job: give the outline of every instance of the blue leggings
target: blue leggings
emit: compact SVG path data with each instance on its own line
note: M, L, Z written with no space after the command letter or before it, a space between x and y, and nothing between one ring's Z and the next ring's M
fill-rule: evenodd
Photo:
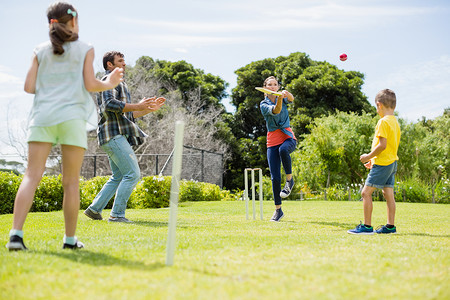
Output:
M297 142L294 138L289 138L279 145L268 147L267 151L267 155L269 167L271 175L273 195L274 199L275 205L281 205L282 201L280 196L281 188L281 164L282 164L286 174L292 174L292 165L291 158L290 154L295 150Z

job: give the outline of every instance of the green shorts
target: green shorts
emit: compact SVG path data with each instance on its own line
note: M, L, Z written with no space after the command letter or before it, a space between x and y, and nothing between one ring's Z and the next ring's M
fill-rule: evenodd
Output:
M87 149L87 142L86 121L77 119L63 122L53 126L33 126L29 128L27 142L46 142L54 144L68 145L77 146L82 148Z

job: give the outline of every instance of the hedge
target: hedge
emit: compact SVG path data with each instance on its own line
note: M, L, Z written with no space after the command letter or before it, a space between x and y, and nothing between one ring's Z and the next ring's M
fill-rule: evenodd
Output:
M169 206L171 180L170 176L151 176L142 178L134 190L128 202L127 208L160 208ZM31 211L36 212L44 212L62 210L63 190L61 182L61 175L56 176L43 176L43 177L36 191ZM202 182L182 180L180 184L179 199L180 202L191 201L212 201L233 200L229 191L222 190L216 185ZM8 214L13 212L14 200L23 177L22 175L16 175L11 172L0 172L0 210L0 214ZM108 176L101 176L86 180L80 177L80 209L85 209L91 204L95 197L109 178ZM114 196L109 202L106 208L111 208L114 200Z
M170 176L149 176L143 178L136 186L128 202L127 208L160 208L169 206L171 178ZM395 187L395 198L397 202L411 202L432 203L433 188L435 203L450 204L450 181L444 178L431 187L412 179L397 183ZM234 196L230 191L222 190L216 185L202 182L182 180L180 184L179 195L179 202L194 201L217 201L242 199L242 191L235 191ZM61 180L61 174L57 176L43 176L37 189L31 211L36 212L48 212L62 209L63 191ZM0 214L13 213L14 200L23 177L10 172L0 172ZM95 197L110 177L102 176L87 180L80 178L80 209L85 209L91 204ZM348 201L348 191L346 187L340 186L333 186L327 189L327 200L336 201ZM264 200L272 200L271 183L269 178L263 177ZM360 199L359 187L351 188L351 196L353 200ZM376 192L373 199L383 201L382 192ZM304 193L308 194L308 188L305 184L301 189ZM109 202L106 208L111 208L114 200L114 196ZM297 199L299 195L293 194L288 199ZM256 189L258 194L258 182Z

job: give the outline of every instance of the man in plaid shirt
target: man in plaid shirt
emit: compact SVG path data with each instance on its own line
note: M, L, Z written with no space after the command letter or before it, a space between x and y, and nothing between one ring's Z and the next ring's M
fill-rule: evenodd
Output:
M132 103L126 82L122 81L116 88L99 93L97 100L99 109L100 118L97 131L99 143L102 149L107 153L110 165L112 171L112 175L95 198L93 202L85 211L85 215L94 220L102 220L101 212L106 206L110 199L115 195L113 207L108 222L132 222L125 217L125 212L128 200L133 190L140 178L140 171L137 159L132 146L143 144L143 138L147 136L135 123L135 119L157 110L164 104L165 100L163 97L144 98L138 103ZM106 73L102 80L111 72L116 68L121 68L125 69L126 64L122 53L115 51L110 51L105 54L103 58L103 63Z

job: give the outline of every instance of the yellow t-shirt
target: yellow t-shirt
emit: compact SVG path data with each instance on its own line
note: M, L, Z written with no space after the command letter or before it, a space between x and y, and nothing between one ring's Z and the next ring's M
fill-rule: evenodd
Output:
M400 141L401 132L400 127L395 116L393 115L387 115L380 119L376 125L375 134L372 144L372 151L379 143L379 138L382 137L387 139L387 144L386 149L372 159L372 164L375 164L384 166L392 164L394 161L398 160L397 152Z

